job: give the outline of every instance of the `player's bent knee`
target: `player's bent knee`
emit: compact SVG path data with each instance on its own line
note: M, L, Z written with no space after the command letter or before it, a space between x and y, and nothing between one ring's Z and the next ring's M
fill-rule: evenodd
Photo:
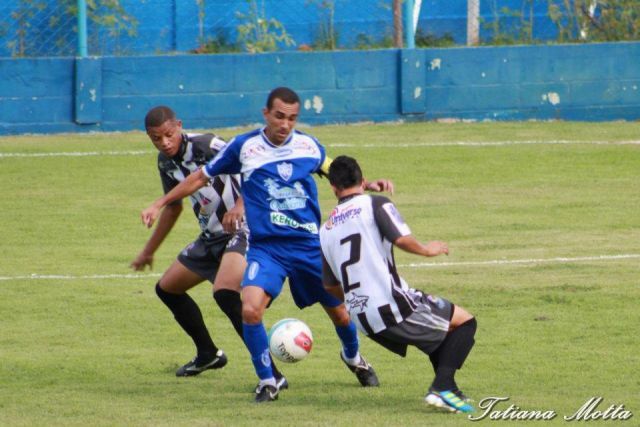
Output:
M175 285L169 281L165 281L161 279L156 284L156 294L160 291L170 294L177 295L181 295L187 293L179 287Z
M244 323L251 324L256 324L261 322L263 317L264 312L270 301L271 297L260 287L252 285L244 286L241 294L242 302L242 319Z
M244 323L251 324L256 324L261 322L263 317L264 310L256 307L245 304L243 304L242 311L242 319Z

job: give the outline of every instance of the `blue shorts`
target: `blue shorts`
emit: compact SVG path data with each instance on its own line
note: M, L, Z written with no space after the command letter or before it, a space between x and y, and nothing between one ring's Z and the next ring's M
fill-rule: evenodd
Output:
M289 277L289 286L295 303L300 309L317 303L332 308L343 303L327 292L322 283L322 260L319 240L315 239L265 239L257 242L251 242L247 254L248 265L243 276L242 286L257 286L261 288L274 299L281 293L285 278Z

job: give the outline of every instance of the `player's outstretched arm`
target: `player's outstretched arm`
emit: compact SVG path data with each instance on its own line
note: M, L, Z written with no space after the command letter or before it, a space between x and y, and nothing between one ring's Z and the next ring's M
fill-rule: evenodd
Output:
M387 179L379 179L371 181L364 179L364 186L365 190L369 191L378 192L387 192L393 195L394 191L394 186L392 181ZM333 159L327 156L326 155L325 159L318 172L319 175L323 177L328 177L329 171L330 166L333 160Z
M448 246L445 242L437 241L431 241L425 244L420 242L411 235L406 235L395 240L394 245L407 252L428 257L433 257L442 254L449 255L449 250Z
M175 224L182 211L182 204L171 204L162 210L157 225L149 239L142 250L131 263L130 267L136 271L141 271L148 265L151 269L153 265L153 258L156 251L169 233Z
M392 181L387 179L376 179L378 180L371 181L365 180L365 189L369 191L378 192L387 192L393 196L394 190L394 186Z
M141 213L142 222L149 228L153 225L161 210L166 206L175 201L180 200L190 195L207 184L209 180L201 169L191 174L183 181L162 197L158 199Z

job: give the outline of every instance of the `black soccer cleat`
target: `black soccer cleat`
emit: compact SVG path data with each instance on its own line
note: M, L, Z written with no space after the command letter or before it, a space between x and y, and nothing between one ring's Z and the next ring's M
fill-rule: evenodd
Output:
M341 350L340 355L341 359L349 369L349 370L355 374L358 380L363 387L375 387L379 386L379 381L375 372L372 366L361 356L359 361L357 365L355 366L350 365L345 359L343 354Z
M280 376L275 376L276 384L279 393L282 390L288 389L289 385L287 379L283 376L280 373ZM258 383L255 388L255 391L257 394L260 388L260 383Z
M257 403L261 403L274 401L278 399L278 395L279 391L277 387L266 385L259 385L256 391L255 402Z
M227 358L222 350L218 350L214 357L205 359L197 356L188 363L181 367L176 372L176 377L183 377L198 375L204 371L210 369L218 369L224 367L227 363Z

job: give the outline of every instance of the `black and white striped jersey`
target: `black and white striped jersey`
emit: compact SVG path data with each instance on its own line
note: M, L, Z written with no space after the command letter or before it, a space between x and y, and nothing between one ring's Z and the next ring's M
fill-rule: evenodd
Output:
M404 320L413 313L419 303L422 293L410 288L397 272L393 251L393 242L399 237L411 234L410 229L389 199L383 196L363 194L342 198L320 230L320 238L323 255L323 267L324 283L329 284L341 283L345 294L345 303L352 319L361 331L368 335L379 332Z
M160 152L158 156L158 167L165 195L167 193L181 182L190 174L198 170L210 160L225 146L226 142L214 134L186 134L182 134L182 143L179 151L172 159ZM234 206L240 192L239 175L219 175L211 179L209 185L205 186L190 196L190 200L201 229L205 235L212 235L224 233L221 222L225 213Z

